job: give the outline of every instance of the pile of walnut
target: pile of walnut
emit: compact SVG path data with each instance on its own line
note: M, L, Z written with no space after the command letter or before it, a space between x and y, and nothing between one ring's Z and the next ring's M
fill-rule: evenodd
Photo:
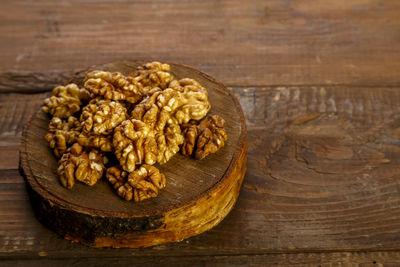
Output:
M189 78L176 80L170 72L170 65L158 62L151 62L138 67L135 72L127 76L118 72L114 73L98 70L88 73L84 79L81 87L75 84L55 87L51 97L44 100L43 111L52 115L49 125L49 130L45 137L59 160L57 172L61 183L64 187L72 188L76 180L93 186L104 174L118 195L127 200L141 201L158 195L158 191L166 186L166 178L157 168L151 165L165 163L179 151L185 155L201 159L223 147L227 137L225 130L225 121L217 115L207 116L210 107L207 90L196 81Z

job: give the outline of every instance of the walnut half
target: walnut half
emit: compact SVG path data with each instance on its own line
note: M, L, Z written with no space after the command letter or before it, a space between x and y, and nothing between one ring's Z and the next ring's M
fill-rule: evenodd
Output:
M59 86L53 89L52 96L44 100L42 110L43 111L52 115L59 118L67 118L80 110L80 106L82 105L82 100L88 101L91 97L91 94L85 89L80 89L76 84L72 83L65 86Z
M132 199L133 195L133 190L131 186L127 183L127 177L129 173L123 170L121 166L114 166L109 168L108 168L106 172L106 177L107 179L116 191L118 195L128 201Z
M117 101L124 100L133 103L140 101L145 97L168 87L169 83L173 80L173 76L169 73L170 67L168 64L163 64L159 62L150 62L138 67L136 71L130 75L126 76L119 72L110 72L98 70L95 70L87 74L84 80L84 84L85 88L95 95L105 97L103 98Z
M140 164L144 163L152 165L157 161L157 145L154 138L154 134L144 122L134 119L123 121L114 131L113 142L113 146L115 150L115 154L121 165L125 171L131 172L135 170L137 164Z
M53 149L54 155L59 159L66 150L68 146L76 142L76 140L80 132L81 128L80 123L77 118L71 116L67 120L63 120L57 117L54 117L50 120L48 133L45 135L45 139L49 142L50 147Z
M90 133L91 134L85 133L81 133L76 140L81 146L91 148L95 148L100 150L104 152L113 152L112 141L112 135L98 135Z
M173 87L155 93L149 97L143 99L140 103L136 105L131 114L134 119L141 120L153 128L159 131L162 130L167 122L178 124L188 123L191 119L198 120L202 119L207 114L211 107L208 98L208 94L205 88L201 87L195 80L189 79L183 79L179 81L174 80L170 83Z
M77 143L75 143L65 152L60 160L59 159L57 172L59 176L61 184L65 187L69 188L73 187L75 183L75 179L82 182L92 186L102 177L105 166L103 165L107 163L107 158L103 154L97 150L93 149L89 150L83 150L83 147Z
M82 113L80 119L83 128L83 132L87 133L91 132L95 134L107 134L111 133L113 129L126 119L126 110L119 102L107 100L102 100L94 99L82 109Z
M134 197L135 203L152 197L156 197L158 194L158 190L164 188L166 185L166 179L165 175L161 173L156 167L149 165L143 164L140 168L136 170L128 176L128 183L134 190Z
M185 140L183 144L181 150L181 154L189 156L193 155L197 159L202 159L211 153L214 153L224 146L224 142L228 139L225 130L225 120L217 115L208 116L200 121L192 121L189 123L182 125L182 130Z
M159 189L165 188L166 184L166 180L165 175L161 173L156 167L149 165L143 164L140 168L129 174L120 167L122 166L116 166L108 168L106 173L106 177L111 184L112 184L118 195L128 201L133 199L135 202L139 202L149 198L158 196Z

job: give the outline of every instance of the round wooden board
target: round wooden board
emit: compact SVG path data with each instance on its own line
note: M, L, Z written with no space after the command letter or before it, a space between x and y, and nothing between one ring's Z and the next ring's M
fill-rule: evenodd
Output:
M71 190L61 186L56 173L57 161L44 138L47 131L49 119L47 115L40 111L35 114L24 130L20 161L20 169L26 179L31 197L32 205L39 219L49 227L66 238L96 247L142 247L177 241L199 234L217 225L231 210L238 196L246 168L246 128L244 116L239 103L227 88L210 77L192 68L176 64L170 64L172 74L177 78L189 77L197 80L208 90L211 107L210 114L218 114L226 120L227 142L221 150L200 161L177 154L164 165L156 165L167 176L167 185L157 197L137 203L123 200L116 195L108 183L104 179L91 187L78 182ZM126 61L94 66L77 74L73 80L78 83L88 70L101 69L109 71L119 71L126 75L132 72L144 61Z

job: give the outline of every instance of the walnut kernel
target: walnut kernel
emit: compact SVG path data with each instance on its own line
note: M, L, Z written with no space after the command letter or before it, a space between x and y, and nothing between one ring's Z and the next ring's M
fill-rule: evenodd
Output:
M157 163L164 164L178 152L180 148L180 146L184 141L179 125L175 124L168 124L164 129L164 130L156 133L155 138L157 146Z
M149 165L143 164L140 168L129 174L128 179L128 183L133 189L133 197L135 202L139 202L152 197L156 197L158 195L158 191L166 186L166 179L165 175L161 173L156 167Z
M106 172L106 177L116 191L118 195L128 201L132 199L133 195L133 189L127 182L127 178L129 173L123 170L121 166L114 166L109 168L108 168Z
M82 113L80 117L80 120L82 124L83 130L86 133L103 134L107 134L111 133L113 129L126 119L126 109L119 103L114 101L106 100L100 100L94 99L87 105L82 109Z
M92 186L101 178L104 170L104 165L107 159L102 153L97 150L93 149L89 150L83 150L83 147L77 143L75 143L65 152L60 160L59 159L57 172L59 176L61 184L65 187L69 188L73 187L75 183L75 179L82 182Z
M228 139L225 130L225 120L217 115L211 115L213 116L208 116L200 121L191 121L190 123L182 125L183 134L185 139L181 149L181 153L185 155L190 156L194 153L194 157L197 159L202 159L211 153L214 153L224 146L224 142Z
M50 120L48 133L45 135L45 139L49 142L50 147L52 148L54 153L57 158L60 158L67 148L71 144L75 143L81 129L80 123L77 118L71 116L66 120L62 120L58 117L54 117Z
M107 180L112 184L118 195L128 201L134 199L135 202L139 202L149 198L157 196L160 189L164 188L166 185L166 180L165 175L161 173L156 167L150 165L144 164L141 167L133 172L129 173L123 170L121 166L114 166L107 169L106 176Z
M80 110L80 106L82 105L82 100L89 100L91 97L90 93L85 89L80 89L76 84L72 83L65 86L59 86L53 89L52 96L44 100L44 105L42 108L43 111L52 115L59 118L67 118Z
M208 113L210 106L208 99L208 96L204 88L195 87L181 91L178 91L171 88L168 88L151 96L146 98L136 105L131 114L132 117L136 119L141 120L150 125L151 128L154 128L159 131L162 130L167 122L177 124L186 123L192 119L198 120L204 117Z
M102 96L107 99L116 100L125 100L132 103L135 103L143 99L143 97L150 95L159 90L165 89L173 78L173 77L169 72L169 65L156 62L152 62L139 67L136 72L132 73L131 75L125 76L119 72L115 72L113 73L105 71L97 70L88 73L84 80L85 87L94 94Z
M138 67L136 71L130 75L135 83L142 91L147 92L153 88L157 87L162 89L166 89L171 81L173 80L173 76L169 73L170 69L169 65L155 61L153 62L146 63Z
M154 138L154 134L144 122L138 120L132 119L123 121L114 131L113 142L113 146L115 150L115 154L121 165L125 171L132 172L135 168L136 164L142 164L142 162L152 165L157 161L157 145Z
M113 135L98 135L90 133L81 133L76 140L80 145L85 147L96 148L104 152L113 152L112 139Z

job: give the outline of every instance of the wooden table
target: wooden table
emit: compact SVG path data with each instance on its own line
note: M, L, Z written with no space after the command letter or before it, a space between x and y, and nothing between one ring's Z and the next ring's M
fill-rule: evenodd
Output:
M272 0L268 1L136 1L35 1L2 1L0 15L0 251L1 265L30 264L74 264L79 266L95 264L186 265L286 265L290 264L311 265L400 265L400 104L400 2L395 0L311 1ZM20 138L24 124L39 107L43 99L53 87L86 66L130 58L141 59L151 58L192 65L225 83L239 98L247 118L248 128L248 168L243 187L234 209L217 227L203 234L178 243L142 249L94 249L64 240L38 222L33 215L23 179L18 170Z

